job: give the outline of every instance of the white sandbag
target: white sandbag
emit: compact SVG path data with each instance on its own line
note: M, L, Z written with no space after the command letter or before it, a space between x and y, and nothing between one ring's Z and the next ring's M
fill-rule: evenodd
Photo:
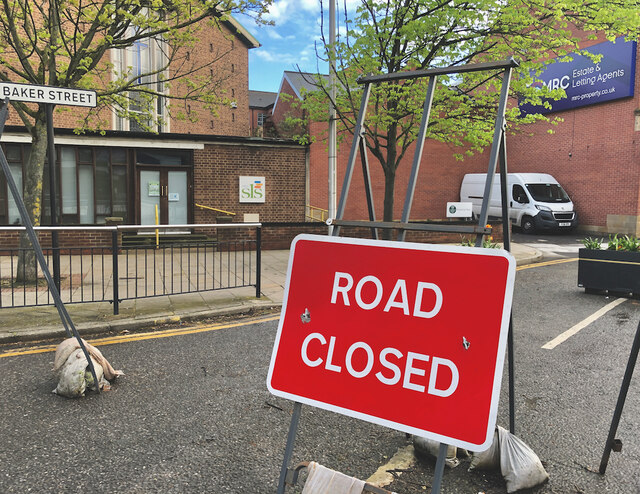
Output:
M500 462L501 472L506 481L508 493L512 493L522 489L534 487L548 480L549 476L535 452L520 439L503 428L498 426L498 431L500 447Z
M492 444L490 446L487 450L480 452L473 452L472 458L469 470L500 470L500 443L499 441L498 428L494 432Z
M61 367L65 364L69 356L76 350L80 348L80 344L77 338L71 337L61 342L56 349L53 371L57 373ZM104 376L108 381L116 378L116 377L124 375L121 370L115 370L99 350L84 340L82 339L83 344L94 362L95 361L103 368Z
M303 489L303 494L362 494L366 482L361 480L330 469L315 462L310 462L307 468L308 472L308 476Z
M82 350L78 349L68 354L67 360L62 365L58 367L58 384L54 392L59 395L72 398L84 396L86 389L97 389L93 377L88 366L88 362ZM100 386L104 385L103 368L96 361L92 359L97 378Z
M439 452L440 444L438 441L414 435L413 440L414 447L416 451L433 457L437 459ZM457 447L448 444L445 462L446 467L453 468L459 465L460 461L457 457Z

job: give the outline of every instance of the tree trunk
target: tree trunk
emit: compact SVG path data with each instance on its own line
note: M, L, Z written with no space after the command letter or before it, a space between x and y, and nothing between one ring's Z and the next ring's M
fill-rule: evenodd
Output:
M385 171L384 205L383 210L383 221L388 222L393 221L394 200L395 178L395 169L387 167L384 171ZM392 229L382 229L382 238L386 240L392 240Z
M40 225L42 209L42 188L44 163L47 150L47 130L43 112L40 112L43 118L36 121L33 136L32 144L29 156L23 175L23 200L31 222L35 226ZM25 232L20 235L18 262L16 277L16 282L35 282L37 274L37 263L33 247Z
M391 124L387 132L387 150L386 161L383 165L385 177L383 216L383 221L390 222L394 220L394 207L395 181L397 166L396 160L397 156L397 151L396 147L397 139L397 125ZM392 240L392 230L388 229L383 229L383 239L388 240Z

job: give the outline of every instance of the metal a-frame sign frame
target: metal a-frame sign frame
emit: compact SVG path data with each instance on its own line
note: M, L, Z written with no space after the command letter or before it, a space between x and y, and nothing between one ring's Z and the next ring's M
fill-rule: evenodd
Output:
M433 231L476 235L475 246L481 247L483 236L491 233L491 228L487 227L489 200L499 159L500 167L504 245L505 250L511 251L507 195L507 167L505 134L506 126L505 115L512 70L519 64L511 58L505 61L482 63L415 71L400 72L358 78L358 82L364 85L360 108L335 219L330 219L326 222L333 227L332 235L338 237L342 226L371 228L373 239L378 239L377 228L399 230L397 241L404 241L406 231ZM503 73L502 84L495 124L482 205L477 225L440 225L409 223L410 214L437 80L438 76L480 71L497 71ZM364 121L373 84L428 77L429 79L410 177L407 188L401 222L376 222L370 179L369 166L364 139ZM343 219L348 194L358 151L361 159L369 217L369 221L349 221ZM283 494L301 412L301 403L295 402L293 410L277 492ZM512 316L510 316L508 339L509 398L510 430L514 434L515 424L513 345ZM440 444L431 494L439 493L442 480L447 449L447 444Z
M60 296L58 286L50 272L37 236L10 170L6 157L0 146L0 166L4 174L8 187L16 205L24 228L31 243L41 270L45 278L67 336L76 338L84 354L94 381L97 392L100 393L100 386L92 360ZM54 104L45 102L47 113L49 144L49 156L50 170L55 162L55 153L53 145L53 130L52 113ZM9 98L5 98L0 105L0 138L3 133L5 124L8 117ZM55 89L36 86L16 85L28 88L24 94L29 98L33 95L45 97L45 89ZM73 91L74 96L79 94L91 101L95 101L95 91L69 90L61 88L55 88L58 92L67 91ZM74 105L75 106L96 106L90 104ZM23 101L42 102L37 100L29 99ZM55 214L55 207L52 207L52 218ZM51 194L55 195L55 188L52 188ZM65 104L63 101L56 104ZM38 89L43 93L37 93Z

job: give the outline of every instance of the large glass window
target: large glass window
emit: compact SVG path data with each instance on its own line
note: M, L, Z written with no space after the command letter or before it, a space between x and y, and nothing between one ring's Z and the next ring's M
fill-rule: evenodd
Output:
M93 189L93 165L79 165L78 169L79 193L79 222L82 224L93 224L95 220L94 198Z
M105 224L105 218L111 216L112 207L111 206L111 197L112 189L110 167L110 150L106 148L100 148L95 151L95 177L96 217L95 222L98 224Z
M62 215L77 215L77 182L76 159L76 152L75 148L67 147L61 148L61 184L62 206Z
M132 90L138 87L145 88L157 94L166 94L168 87L163 82L166 71L167 58L164 52L165 44L161 39L153 38L144 38L136 41L131 47L113 51L114 63L114 75L118 78L123 78L134 86ZM159 132L168 131L166 120L166 100L162 97L154 97L149 93L143 94L134 90L129 92L129 112L138 114L128 119L116 117L116 130L141 131L148 130L152 121L141 116L145 109L152 114L153 119L161 122L155 130ZM131 27L128 36L134 36L136 28Z
M21 145L6 144L4 148L5 155L14 181L21 197L23 193L23 180L22 169L23 151ZM16 225L21 223L19 212L16 204L3 176L2 184L3 194L4 197L0 197L0 201L3 203L0 207L0 216L7 224Z

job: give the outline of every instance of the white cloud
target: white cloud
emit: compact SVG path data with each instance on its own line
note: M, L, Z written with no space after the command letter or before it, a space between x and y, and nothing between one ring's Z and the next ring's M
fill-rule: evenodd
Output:
M308 61L308 56L302 57L300 53L286 53L280 52L274 53L274 52L258 49L251 53L253 56L262 60L266 62L282 64L287 64L294 65L299 63L302 61Z
M270 29L265 29L264 32L269 38L276 40L282 40L285 38L280 34L278 33L276 29L272 28L268 28Z

